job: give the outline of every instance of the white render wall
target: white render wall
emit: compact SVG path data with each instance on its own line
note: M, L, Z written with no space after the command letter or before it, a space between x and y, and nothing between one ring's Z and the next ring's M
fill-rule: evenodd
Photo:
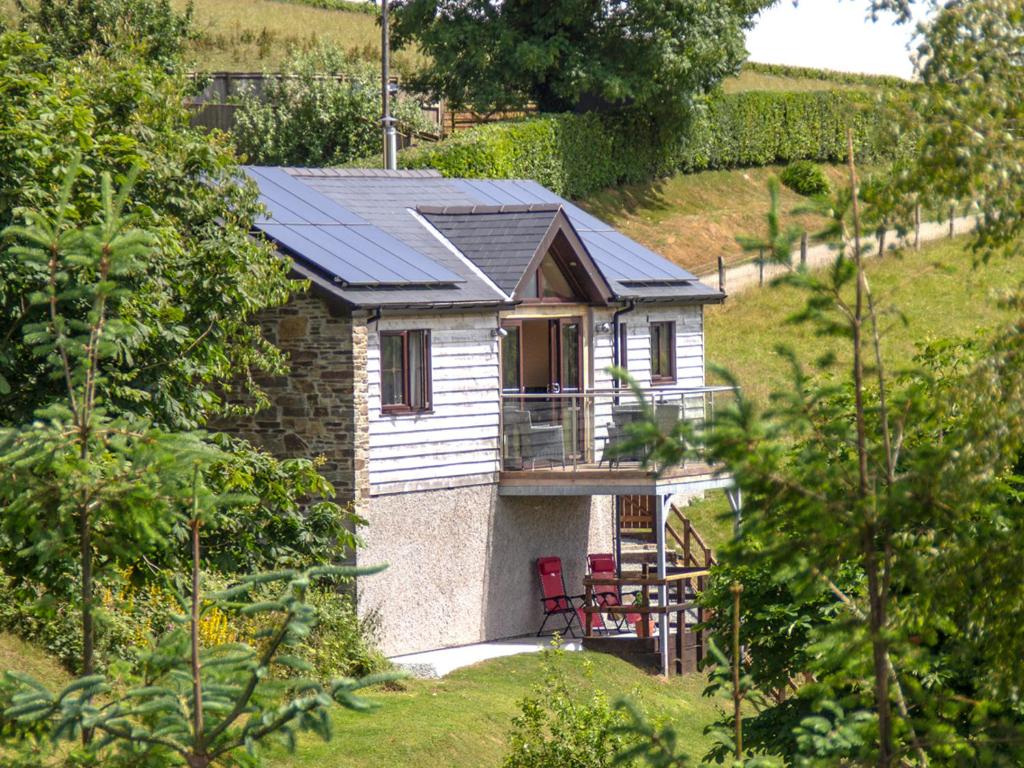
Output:
M360 567L388 563L383 573L359 578L358 599L360 616L376 615L379 646L389 656L535 633L543 618L535 559L544 556L561 556L569 592L581 593L587 553L613 552L614 509L611 497L520 498L498 496L496 485L490 485L380 496L364 500L358 510L370 523L360 531L365 544L357 553Z
M495 314L435 314L389 317L385 314L378 322L368 326L367 367L369 445L368 469L371 494L390 493L493 481L498 468L498 439L500 400L499 340L491 334L498 324ZM432 370L432 412L421 414L385 414L381 412L379 331L430 329Z

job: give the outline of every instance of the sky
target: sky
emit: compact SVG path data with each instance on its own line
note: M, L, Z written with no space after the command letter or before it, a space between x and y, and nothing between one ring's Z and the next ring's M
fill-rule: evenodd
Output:
M781 0L762 14L747 37L747 47L752 61L824 68L842 71L895 75L910 78L914 73L907 45L915 33L914 24L894 25L891 15L883 15L875 24L866 18L868 3L864 0L802 0L794 7L792 0Z

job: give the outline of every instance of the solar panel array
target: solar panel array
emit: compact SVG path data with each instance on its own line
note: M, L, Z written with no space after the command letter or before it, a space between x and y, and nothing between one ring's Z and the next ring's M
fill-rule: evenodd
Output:
M535 182L529 181L505 181L459 180L458 184L468 193L488 204L501 205L543 203L560 203L591 256L607 279L621 282L674 284L695 282L697 277L623 235L573 204L569 203Z
M416 251L395 237L375 226L279 168L246 166L242 169L258 184L261 201L269 213L255 222L256 228L292 255L339 279L342 283L355 286L386 286L453 284L465 282L464 278Z

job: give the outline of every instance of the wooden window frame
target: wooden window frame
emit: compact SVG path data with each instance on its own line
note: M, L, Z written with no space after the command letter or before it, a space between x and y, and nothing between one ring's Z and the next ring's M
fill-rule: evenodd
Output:
M430 413L433 409L431 331L426 329L413 329L397 331L380 331L381 364L381 413L393 415ZM400 337L402 341L402 403L384 404L383 339L387 337ZM409 355L409 334L423 334L424 356L421 385L424 396L424 405L415 407L410 404L411 390Z
M651 357L651 379L652 385L660 385L673 384L677 383L676 368L676 321L652 321L649 332ZM654 330L656 327L665 329L669 336L669 363L670 375L655 374L655 334Z

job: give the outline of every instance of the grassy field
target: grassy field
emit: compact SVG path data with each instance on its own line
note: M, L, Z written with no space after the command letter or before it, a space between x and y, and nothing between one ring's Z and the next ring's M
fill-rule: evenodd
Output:
M628 235L697 274L714 271L719 254L729 262L748 257L734 240L737 234L760 234L765 226L765 214L768 207L767 180L780 172L779 166L675 175L669 178L604 190L580 203L583 207ZM822 218L810 214L787 218L812 232L825 223ZM781 210L788 211L807 200L784 187L781 193ZM845 183L844 168L823 166L834 187Z
M377 60L380 49L380 30L374 15L362 12L321 8L279 0L194 0L195 26L200 38L191 44L190 56L196 69L203 71L260 71L276 69L292 49L309 47L322 42L334 44L368 59ZM417 66L422 57L415 51L399 51L394 54L394 65L397 73L402 74ZM176 6L183 9L187 0L173 0Z
M530 654L494 660L458 671L441 680L413 680L403 684L404 691L379 691L370 696L381 707L369 714L341 711L334 717L335 739L328 744L303 738L296 753L276 756L266 762L270 768L334 768L375 768L379 766L468 766L483 768L501 765L512 717L519 712L518 703L543 677L541 654ZM614 657L590 653L568 653L555 661L580 692L601 688L613 699L628 694L632 700L641 702L650 714L667 717L680 733L687 750L697 761L711 744L701 731L727 703L723 700L703 698L704 677L693 675L669 680L636 672L636 668Z
M939 338L969 336L1011 320L1011 315L996 306L993 298L1004 290L1018 286L1024 279L1024 261L999 259L977 267L963 239L928 244L919 252L908 251L901 256L869 261L868 273L871 289L879 304L905 314L907 326L893 320L883 342L884 357L891 371L910 367L919 345ZM750 291L706 311L705 338L707 361L726 367L737 376L746 395L765 403L770 393L789 385L789 366L774 350L783 340L810 369L813 360L829 349L836 351L841 365L849 365L848 348L835 341L814 336L806 325L787 325L786 319L801 307L806 294L788 287L771 287ZM709 493L705 500L683 510L714 549L732 536L731 514L723 493Z

